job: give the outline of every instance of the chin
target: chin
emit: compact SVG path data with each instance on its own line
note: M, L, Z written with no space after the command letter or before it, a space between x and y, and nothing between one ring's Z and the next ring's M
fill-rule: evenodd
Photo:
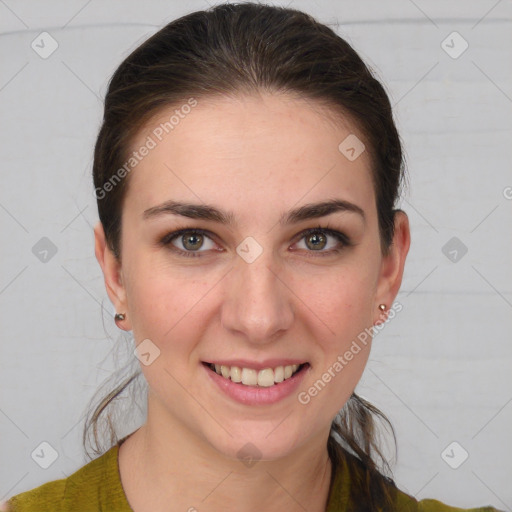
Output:
M283 458L292 453L301 444L301 439L290 431L289 425L283 425L276 427L279 423L273 422L255 422L251 425L241 423L237 432L233 427L227 426L227 430L233 435L229 436L223 429L218 438L211 439L211 431L207 439L211 446L227 458L237 460L250 467L260 460L275 460Z

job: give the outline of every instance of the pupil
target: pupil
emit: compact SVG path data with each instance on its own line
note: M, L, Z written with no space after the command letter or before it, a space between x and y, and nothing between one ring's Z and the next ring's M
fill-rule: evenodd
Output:
M307 238L307 242L312 241L313 246L311 246L315 249L318 249L320 245L322 249L325 245L326 239L326 237L321 234L315 233L316 234L312 234Z
M184 239L184 244L183 244L185 248L192 250L199 249L202 244L202 235L194 234L183 237L185 238Z

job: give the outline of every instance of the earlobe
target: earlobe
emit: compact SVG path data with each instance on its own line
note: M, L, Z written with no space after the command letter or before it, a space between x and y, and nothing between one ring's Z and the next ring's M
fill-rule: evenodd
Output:
M395 224L393 241L389 249L389 253L383 257L381 267L378 287L375 299L376 304L377 316L376 321L382 322L383 313L378 306L381 303L387 304L388 311L393 303L401 285L404 269L406 259L410 245L410 231L408 217L406 213L401 210L395 210Z
M102 223L98 222L94 228L95 244L95 252L96 258L103 272L105 285L107 293L117 312L127 312L126 293L121 274L121 265L119 261L114 255L107 243Z

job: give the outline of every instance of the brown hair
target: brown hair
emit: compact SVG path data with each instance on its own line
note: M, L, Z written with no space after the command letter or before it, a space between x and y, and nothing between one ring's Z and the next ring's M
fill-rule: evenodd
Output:
M291 93L326 106L336 115L348 117L360 130L371 159L382 253L387 254L393 237L396 200L400 195L405 170L400 140L393 119L391 106L386 91L351 46L331 29L304 13L293 9L249 3L219 5L208 10L194 12L169 23L133 51L121 64L111 78L105 100L104 117L95 145L93 171L99 214L109 247L120 261L121 213L130 176L113 181L123 164L129 160L131 144L141 128L164 108L186 103L191 97L198 99L213 96L266 91ZM395 487L392 479L385 475L390 469L378 445L375 419L383 420L395 436L393 429L385 415L354 393L332 423L327 452L335 466L344 460L354 469L351 491L354 498L372 510L384 510L391 505ZM137 372L129 376L99 403L84 427L84 445L91 427L98 447L97 425L100 416L142 372ZM108 414L107 421L111 444L116 442L116 431Z

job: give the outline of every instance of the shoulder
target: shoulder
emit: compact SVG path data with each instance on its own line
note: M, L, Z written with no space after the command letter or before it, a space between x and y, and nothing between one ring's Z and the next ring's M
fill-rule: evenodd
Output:
M424 499L418 502L418 512L500 512L499 510L491 506L486 506L468 509L452 507L433 499Z
M10 512L35 512L43 510L41 507L51 505L55 512L59 512L62 510L61 505L63 500L66 483L66 478L45 483L40 486L12 497L4 506L3 510Z
M114 445L107 452L83 466L67 478L48 482L40 486L17 495L8 500L6 510L10 512L40 512L44 510L52 510L52 512L63 512L81 510L99 510L110 504L118 509L120 504L124 504L125 497L120 482L117 463L118 445ZM112 509L107 506L106 510Z
M393 512L503 512L491 506L484 506L466 509L451 506L434 499L427 499L417 500L412 496L400 490L392 479L383 476L381 473L373 474L372 480L377 481L384 482L384 487L391 498ZM357 502L357 496L352 494L353 482L362 481L361 475L365 473L365 467L361 460L349 452L345 450L345 456L338 475L337 471L334 485L331 508L328 508L328 512L336 512L352 510L359 510ZM378 510L383 510L379 503L376 503Z
M434 499L423 499L419 501L407 494L401 491L397 491L396 509L397 511L418 512L500 512L499 510L491 506L485 506L473 508L460 508L451 506Z

